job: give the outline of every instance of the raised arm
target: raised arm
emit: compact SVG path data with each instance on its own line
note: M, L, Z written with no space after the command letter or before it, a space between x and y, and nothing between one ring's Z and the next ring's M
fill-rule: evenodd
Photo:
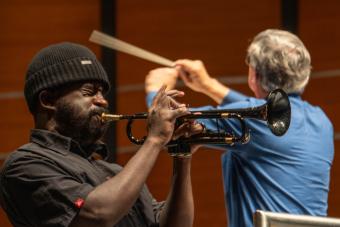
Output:
M155 97L153 104L149 111L148 128L148 135L146 140L143 145L135 155L129 161L120 173L110 179L97 187L89 194L85 201L84 205L81 209L79 214L73 222L72 226L114 226L128 211L133 205L138 197L142 187L155 163L159 153L163 147L170 139L172 135L176 118L184 115L188 113L187 109L184 105L180 105L175 109L171 103L171 99L165 91L165 87L162 87ZM174 94L181 94L179 91Z
M192 60L184 59L176 61L176 68L178 69L180 78L182 79L186 86L193 90L204 94L208 96L214 100L217 104L221 104L223 100L228 94L231 90L229 88L221 83L216 79L211 77L208 73L202 61L198 60Z
M165 207L162 212L160 220L160 227L190 227L193 225L194 217L194 203L192 191L191 178L190 172L191 168L191 164L192 156L187 157L174 157L173 162L173 175L171 188L166 203ZM202 132L203 128L201 124L200 124L195 121L191 121L184 124L177 128L174 134L173 139L182 136L189 136ZM191 148L191 155L198 149L199 145L193 145Z
M184 158L174 158L173 163L173 172L172 185L167 199L166 204L161 214L160 221L160 227L189 227L193 226L194 214L194 204L192 190L190 170L191 168L191 157Z

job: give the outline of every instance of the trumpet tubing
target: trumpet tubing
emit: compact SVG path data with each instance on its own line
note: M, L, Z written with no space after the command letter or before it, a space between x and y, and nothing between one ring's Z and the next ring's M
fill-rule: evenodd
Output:
M186 156L190 152L190 147L183 145L194 144L224 144L245 143L249 141L250 136L244 120L246 118L251 118L266 121L268 126L274 135L281 136L288 130L290 123L291 111L288 97L284 91L280 89L276 89L269 94L267 98L267 103L261 106L241 109L226 109L207 111L193 111L188 115L181 117L176 120L176 124L178 125L190 119L228 119L233 118L239 121L241 127L242 135L238 137L232 134L227 133L218 129L218 132L204 132L188 138L180 138L174 141L169 142L167 146L170 148L177 147L187 147L188 151L184 152L172 153L170 154L174 156ZM139 145L143 144L146 137L139 139L135 138L132 134L132 125L134 120L139 119L148 119L148 113L139 113L132 115L119 115L103 113L101 117L103 122L109 122L123 120L128 120L126 131L129 139L132 142Z

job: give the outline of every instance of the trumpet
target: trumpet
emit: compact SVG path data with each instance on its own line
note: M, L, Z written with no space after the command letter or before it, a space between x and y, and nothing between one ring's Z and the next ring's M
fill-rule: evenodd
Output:
M266 99L266 103L260 106L241 109L226 109L206 111L191 111L188 115L181 117L176 120L176 125L179 125L190 119L216 119L217 131L211 131L205 130L201 133L188 137L181 137L176 140L170 141L167 145L170 155L175 156L190 156L190 144L210 144L221 145L225 144L232 145L236 143L246 144L250 138L250 134L245 122L245 118L249 118L266 121L269 128L274 135L281 136L285 134L290 125L291 113L290 103L287 95L282 89L276 89L269 93ZM126 128L126 132L129 139L132 143L139 145L143 144L146 138L146 136L140 139L133 136L132 131L132 127L134 120L143 119L147 119L148 115L147 113L139 113L131 115L119 115L103 113L101 117L103 122L109 122L123 120L128 120ZM236 137L235 133L230 133L220 129L218 123L218 119L235 119L240 122L242 135Z

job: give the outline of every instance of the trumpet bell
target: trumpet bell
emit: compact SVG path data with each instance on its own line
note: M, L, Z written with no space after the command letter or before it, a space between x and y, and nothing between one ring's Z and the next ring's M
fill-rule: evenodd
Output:
M283 136L281 135L285 134L289 127L291 118L291 111L289 99L286 93L281 89L277 89L273 91L267 96L267 118L268 126L274 135L279 136Z

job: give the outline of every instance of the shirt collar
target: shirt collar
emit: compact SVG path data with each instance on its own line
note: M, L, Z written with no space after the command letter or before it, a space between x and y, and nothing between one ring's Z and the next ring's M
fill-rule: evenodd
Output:
M70 152L75 153L85 158L89 158L93 152L88 152L81 147L78 142L75 141L70 138L51 131L40 129L32 129L31 132L30 141L38 144L48 149L52 150L61 154L66 155ZM104 142L98 142L87 149L95 152L102 156L105 160L108 156L107 148Z
M289 93L288 96L290 98L294 98L301 99L301 94L297 93Z

